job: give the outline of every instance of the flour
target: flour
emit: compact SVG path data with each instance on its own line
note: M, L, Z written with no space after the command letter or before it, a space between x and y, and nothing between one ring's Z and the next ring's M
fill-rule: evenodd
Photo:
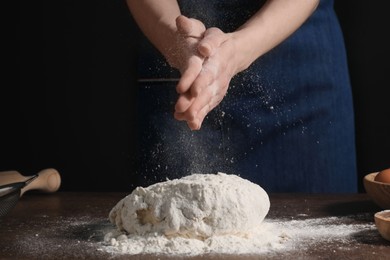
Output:
M374 240L379 238L375 225L371 222L348 224L356 221L356 216L313 218L306 214L299 214L293 219L265 219L270 205L267 193L259 186L237 176L220 173L216 174L196 174L179 179L155 184L146 188L138 188L132 193L118 202L116 206L112 209L109 216L112 223L116 224L117 228L106 230L101 246L98 250L115 255L132 255L145 254L179 256L191 256L216 254L239 255L271 255L280 256L287 252L294 251L305 252L313 248L319 248L324 251L333 250L349 250L350 244L362 240Z
M245 237L232 235L212 236L204 240L191 238L175 237L170 238L164 235L156 233L144 236L136 235L127 235L116 230L112 230L105 235L103 245L99 250L113 254L113 255L122 254L134 255L139 254L148 254L178 256L189 256L213 254L246 255L279 255L293 251L303 251L312 248L322 248L322 250L349 250L351 242L358 245L360 240L364 239L366 241L374 240L380 238L375 227L372 223L350 224L340 224L340 222L348 223L355 216L351 216L352 218L344 217L335 217L308 219L286 220L280 219L270 220L266 219L255 229ZM364 238L360 236L364 233Z
M260 186L237 176L221 173L216 174L195 174L181 178L155 184L146 188L138 187L129 195L117 203L109 215L110 221L116 224L120 231L125 231L131 235L145 235L162 234L168 237L192 238L203 240L216 236L225 235L246 236L255 228L259 226L267 214L270 206L268 195Z

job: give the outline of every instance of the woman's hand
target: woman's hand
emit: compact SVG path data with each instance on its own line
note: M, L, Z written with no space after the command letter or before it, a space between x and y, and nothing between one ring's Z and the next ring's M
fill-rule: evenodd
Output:
M204 59L203 66L194 79L195 74L183 74L177 86L177 90L180 95L175 106L175 111L174 115L177 120L187 121L189 128L193 130L199 130L206 115L222 101L227 91L231 79L237 72L238 67L235 43L233 34L225 33L217 28L210 28L205 32L204 37L200 42L197 49Z
M198 20L181 15L176 18L177 33L176 38L176 44L173 45L172 48L168 49L164 54L169 64L180 71L183 80L179 81L182 86L190 87L186 85L192 83L200 72L201 71L204 58L200 53L197 48L200 42L203 37L206 30L204 24Z

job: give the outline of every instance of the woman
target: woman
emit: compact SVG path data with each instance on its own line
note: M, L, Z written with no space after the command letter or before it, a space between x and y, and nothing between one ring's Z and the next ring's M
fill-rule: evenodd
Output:
M152 46L144 41L140 52L139 77L139 157L138 180L134 185L145 185L168 178L175 178L195 172L205 173L218 171L236 174L259 184L269 192L357 192L352 100L342 35L333 8L333 0L297 0L293 1L275 0L263 1L239 0L163 1L151 0L145 1L127 0L131 13Z

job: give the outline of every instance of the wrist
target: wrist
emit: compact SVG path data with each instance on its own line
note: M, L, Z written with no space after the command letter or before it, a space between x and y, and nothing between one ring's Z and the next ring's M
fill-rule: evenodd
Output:
M236 74L247 69L262 53L259 53L256 47L256 43L248 33L243 29L231 33L231 37L234 51L234 60L236 65L235 67L234 74Z

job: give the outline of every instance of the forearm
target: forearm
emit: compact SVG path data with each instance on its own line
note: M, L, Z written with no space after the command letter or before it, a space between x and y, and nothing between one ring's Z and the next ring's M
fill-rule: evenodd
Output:
M177 31L175 20L180 14L180 10L176 0L127 0L127 4L135 20L142 31L145 35L152 43L164 56L168 55L169 50L175 47L175 38L174 36Z
M231 34L233 38L238 52L236 52L237 66L235 70L235 74L245 69L255 60L276 46L284 40L300 27L316 8L320 0L269 0L256 14L236 31Z

